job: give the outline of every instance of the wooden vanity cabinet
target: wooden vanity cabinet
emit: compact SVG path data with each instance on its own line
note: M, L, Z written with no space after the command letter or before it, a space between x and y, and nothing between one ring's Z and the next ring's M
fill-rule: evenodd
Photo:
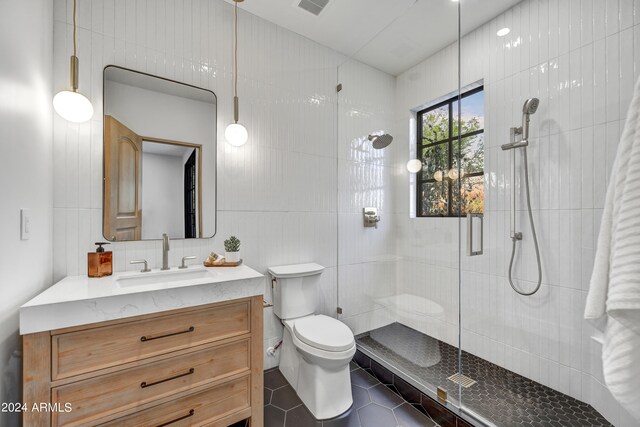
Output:
M261 295L237 300L38 333L23 335L23 401L25 405L23 420L25 426L157 426L164 425L187 426L224 426L249 418L251 427L263 427L263 303Z

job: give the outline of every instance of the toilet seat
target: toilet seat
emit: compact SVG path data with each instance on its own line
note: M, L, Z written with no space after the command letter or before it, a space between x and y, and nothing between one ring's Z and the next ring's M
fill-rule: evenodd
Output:
M345 324L338 320L324 315L307 316L300 319L296 319L293 325L293 331L295 335L299 340L312 347L322 350L333 352L341 352L353 348L355 341L353 333Z

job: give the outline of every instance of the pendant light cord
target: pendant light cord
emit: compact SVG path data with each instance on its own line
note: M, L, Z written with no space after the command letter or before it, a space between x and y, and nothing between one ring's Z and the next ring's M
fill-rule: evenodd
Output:
M77 56L77 33L76 35L77 29L76 23L77 7L77 0L74 0L73 21L73 48L74 46L73 56Z
M233 62L232 66L233 70L233 122L228 125L225 130L225 137L230 144L238 147L244 145L248 138L248 133L245 127L239 123L239 110L238 87L238 75L239 77L238 67L238 3L244 0L234 0L234 7L233 52Z
M238 64L237 65L238 45L238 3L236 0L234 10L234 72L235 70L234 77L234 96L237 96Z
M70 67L70 84L73 92L77 92L78 86L78 66L79 62L77 56L77 0L74 0L73 5L73 55L71 56Z
M238 17L238 0L234 0L234 122L237 123L238 121L238 97L237 93L238 75Z

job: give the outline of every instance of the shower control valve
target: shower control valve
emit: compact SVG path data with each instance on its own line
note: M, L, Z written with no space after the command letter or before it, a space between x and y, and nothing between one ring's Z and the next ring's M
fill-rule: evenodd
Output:
M522 240L523 236L521 232L513 232L511 236L512 241L515 241Z
M378 214L378 209L374 207L364 207L363 210L364 227L373 227L377 228L377 224L380 220L380 216Z

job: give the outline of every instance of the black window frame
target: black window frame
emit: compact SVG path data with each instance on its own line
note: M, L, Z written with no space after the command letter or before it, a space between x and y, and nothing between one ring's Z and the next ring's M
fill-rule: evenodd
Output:
M444 144L448 144L448 157L447 170L453 169L454 151L454 143L465 138L474 136L484 134L484 128L475 131L460 135L454 135L454 125L457 125L454 118L458 114L457 110L454 117L453 103L480 92L484 91L484 86L481 85L477 87L465 92L460 96L455 96L421 110L416 113L417 124L416 149L416 157L422 160L422 152L426 148ZM449 124L448 137L437 141L425 143L423 135L423 115L442 107L448 106L448 120ZM439 182L434 178L424 179L421 170L416 175L416 217L433 218L452 217L456 218L461 216L466 218L466 213L456 212L452 212L452 197L454 188L454 183L460 180L452 180L447 177L443 177L443 181L447 180L447 214L426 214L422 209L422 184L429 183ZM465 178L484 175L484 166L482 172L466 173Z

